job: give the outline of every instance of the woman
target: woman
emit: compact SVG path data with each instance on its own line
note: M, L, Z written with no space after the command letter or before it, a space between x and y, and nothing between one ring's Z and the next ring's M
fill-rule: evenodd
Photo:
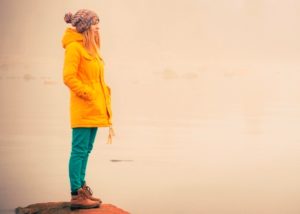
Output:
M73 28L67 28L62 39L62 43L65 50L65 55L63 71L63 79L65 84L70 90L70 114L72 133L72 148L69 163L69 175L71 190L71 208L94 208L100 206L101 200L92 196L92 190L86 185L85 176L86 168L89 154L92 150L98 127L110 127L109 132L109 143L111 140L111 136L113 135L111 119L112 115L110 104L110 88L105 84L103 72L104 72L104 64L99 52L100 47L99 28L99 18L95 12L85 9L81 9L73 15L70 13L65 14L65 22L72 24Z

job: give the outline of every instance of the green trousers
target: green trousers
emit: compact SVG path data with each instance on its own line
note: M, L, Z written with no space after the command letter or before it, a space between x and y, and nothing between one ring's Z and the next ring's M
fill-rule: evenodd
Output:
M72 131L72 146L71 153L69 161L69 175L71 190L71 192L76 192L85 182L86 169L89 155L92 150L94 142L98 128L94 127L92 128L73 128Z

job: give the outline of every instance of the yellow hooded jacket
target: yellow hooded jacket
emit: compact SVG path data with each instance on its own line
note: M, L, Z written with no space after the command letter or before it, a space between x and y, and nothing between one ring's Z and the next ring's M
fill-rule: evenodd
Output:
M65 48L65 56L63 70L63 79L65 84L70 90L70 112L71 126L72 128L79 127L102 127L111 126L111 120L112 114L111 107L110 88L105 84L104 77L104 65L103 61L99 55L95 56L91 56L86 50L83 45L83 35L71 28L67 28L63 36L62 41L63 48Z

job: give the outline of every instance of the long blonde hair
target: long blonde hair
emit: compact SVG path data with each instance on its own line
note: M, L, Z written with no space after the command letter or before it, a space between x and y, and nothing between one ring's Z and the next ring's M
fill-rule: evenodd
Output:
M87 51L93 56L99 55L100 45L100 37L99 32L93 32L91 28L89 28L89 29L84 32L83 31L84 39L83 44Z

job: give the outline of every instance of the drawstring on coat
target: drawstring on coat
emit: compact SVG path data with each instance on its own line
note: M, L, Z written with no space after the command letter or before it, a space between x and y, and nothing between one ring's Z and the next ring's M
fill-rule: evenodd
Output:
M108 137L107 144L112 144L112 137L116 135L115 134L114 130L112 126L110 126L109 129L109 133Z

